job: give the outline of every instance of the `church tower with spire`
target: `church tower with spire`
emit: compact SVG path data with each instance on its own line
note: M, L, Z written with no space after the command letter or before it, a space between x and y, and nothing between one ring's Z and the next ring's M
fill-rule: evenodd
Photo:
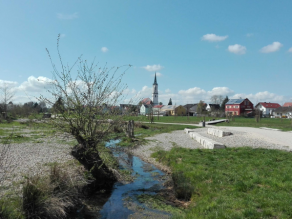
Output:
M156 72L155 75L153 86L152 101L154 106L157 105L158 105L158 85L157 83Z

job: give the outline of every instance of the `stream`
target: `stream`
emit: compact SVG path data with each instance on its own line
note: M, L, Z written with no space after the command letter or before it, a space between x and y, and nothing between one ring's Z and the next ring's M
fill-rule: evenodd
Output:
M109 198L102 208L99 213L99 218L117 219L130 218L169 218L172 216L168 213L163 211L153 209L147 205L143 204L136 199L140 195L155 195L159 190L163 189L163 184L167 178L164 172L163 172L158 169L153 165L142 161L139 157L133 156L127 153L120 150L116 145L120 140L110 140L106 145L106 147L111 148L115 157L117 157L119 161L119 168L127 171L131 171L131 176L134 178L132 182L124 183L119 182L115 183L113 190Z

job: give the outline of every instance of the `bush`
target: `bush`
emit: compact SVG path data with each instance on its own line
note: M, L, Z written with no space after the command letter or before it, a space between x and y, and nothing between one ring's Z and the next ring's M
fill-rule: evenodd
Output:
M174 188L177 199L188 201L189 201L191 197L194 190L194 188L190 182L190 180L185 176L183 172L179 171L181 172L176 172L172 173L172 177L174 184Z

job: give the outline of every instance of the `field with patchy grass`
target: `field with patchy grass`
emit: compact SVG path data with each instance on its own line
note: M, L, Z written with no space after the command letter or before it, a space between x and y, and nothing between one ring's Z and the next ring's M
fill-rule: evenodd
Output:
M292 131L292 120L290 119L269 118L261 118L259 122L257 123L254 118L250 118L236 117L238 118L234 118L234 121L230 121L230 123L220 123L215 126L226 126L245 127L256 127L254 128L264 127L276 129L279 129L283 131Z
M281 218L292 218L292 209L291 205L292 199L292 178L291 174L292 168L292 154L287 152L275 150L244 148L229 148L222 150L215 150L189 149L176 147L169 151L161 150L152 154L154 158L171 168L177 195L179 198L190 199L191 203L184 213L175 218Z
M257 123L254 118L236 117L235 116L233 120L231 119L229 123L220 123L215 126L233 126L238 127L256 127L254 128L265 127L270 128L279 129L283 131L292 131L292 120L290 119L268 118L261 118L259 122ZM159 120L155 115L154 119L154 123L164 122L165 123L180 123L193 124L197 124L204 119L203 117L189 116L191 117L183 116L169 116L159 117ZM132 119L136 121L147 122L149 122L148 117L144 116L133 116L131 117L126 117L127 120ZM206 115L205 120L207 121L215 119L222 119L224 118L207 117Z

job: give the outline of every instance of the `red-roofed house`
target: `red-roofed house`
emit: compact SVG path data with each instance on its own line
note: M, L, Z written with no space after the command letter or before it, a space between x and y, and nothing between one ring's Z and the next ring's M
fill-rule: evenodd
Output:
M277 103L270 103L264 102L260 102L254 107L257 109L263 112L261 113L264 115L271 115L274 110L280 107L282 107Z
M149 98L143 98L145 99L141 100L141 104L148 105L152 105L153 103L151 99Z
M288 106L292 107L292 102L287 102L285 103L284 103L283 107L290 107Z
M165 105L155 105L154 107L153 105L152 111L153 109L153 114L162 114L161 108Z

